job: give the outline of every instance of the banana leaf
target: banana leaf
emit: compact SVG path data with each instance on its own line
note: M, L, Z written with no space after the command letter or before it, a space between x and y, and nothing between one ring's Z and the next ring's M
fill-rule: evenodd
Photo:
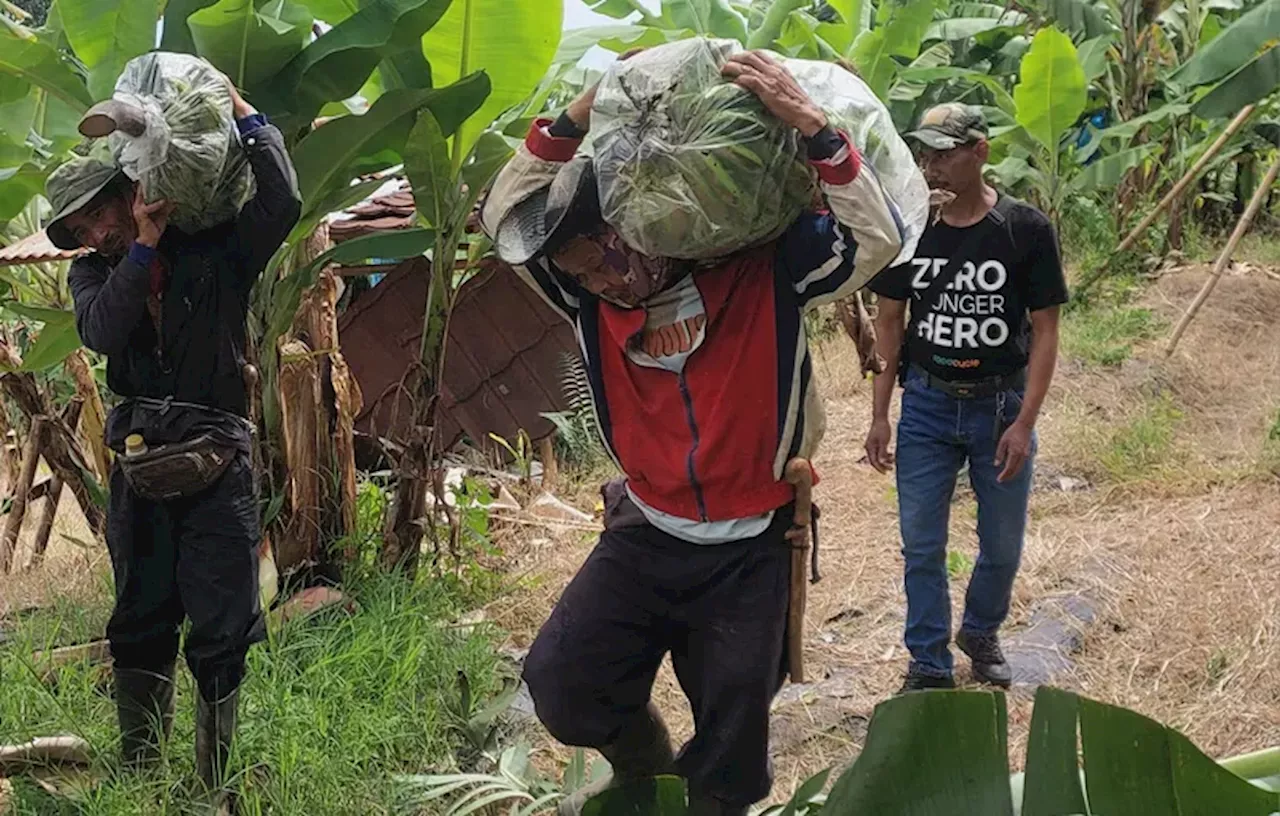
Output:
M260 107L281 123L285 130L308 126L325 104L344 100L358 93L380 62L417 43L428 30L439 21L450 4L450 0L382 0L365 6L318 38L287 63L279 73L253 88Z

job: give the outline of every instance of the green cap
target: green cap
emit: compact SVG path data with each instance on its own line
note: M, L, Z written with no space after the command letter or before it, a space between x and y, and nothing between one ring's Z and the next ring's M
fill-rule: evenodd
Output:
M45 228L50 241L59 249L68 250L78 249L81 245L65 225L64 220L90 203L94 197L112 182L121 171L110 163L91 157L76 157L58 167L48 178L46 184L46 195L55 214Z
M934 150L948 150L987 138L988 128L985 116L979 107L957 103L945 103L930 108L923 114L918 129L907 134L907 138L915 140Z

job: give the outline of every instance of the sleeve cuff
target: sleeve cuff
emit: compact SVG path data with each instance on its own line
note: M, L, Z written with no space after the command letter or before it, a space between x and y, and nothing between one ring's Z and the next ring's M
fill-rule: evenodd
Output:
M128 254L128 258L144 270L149 268L156 256L156 249L134 242L131 246Z
M851 183L858 177L862 164L862 156L843 131L832 131L843 145L828 158L813 158L811 152L811 162L823 183L837 186Z
M553 120L543 118L536 120L533 124L525 140L526 146L535 157L548 161L559 162L567 162L573 158L582 140L575 138L560 138L550 135L549 130Z
M236 121L237 128L240 135L244 136L259 128L266 126L268 121L265 115L260 113L255 113Z

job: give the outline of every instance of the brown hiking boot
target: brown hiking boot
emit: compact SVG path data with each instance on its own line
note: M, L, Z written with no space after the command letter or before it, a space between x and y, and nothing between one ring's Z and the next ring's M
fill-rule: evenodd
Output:
M613 769L600 779L574 792L561 801L558 807L558 816L579 816L587 801L604 791L645 782L653 777L675 773L675 763L669 733L656 707L651 702L626 723L614 743L599 748L600 752L609 762Z

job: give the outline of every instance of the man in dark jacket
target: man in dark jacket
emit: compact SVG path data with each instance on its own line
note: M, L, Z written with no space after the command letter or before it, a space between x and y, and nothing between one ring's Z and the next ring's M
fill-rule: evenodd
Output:
M587 796L603 788L674 772L688 779L690 812L699 816L738 816L770 792L769 707L783 676L794 492L782 471L793 458L809 459L823 434L824 417L809 358L803 312L851 293L898 257L904 242L901 220L870 167L784 69L765 55L752 52L731 58L724 75L758 96L767 109L802 134L830 211L805 213L776 240L696 272L633 252L601 219L591 159L575 155L589 126L594 90L575 101L557 121L536 122L524 144L495 181L483 214L501 256L576 328L606 446L627 479L607 490L606 530L532 645L523 670L541 722L562 743L596 748L610 761L615 776L562 802L561 816L578 816ZM667 652L694 714L695 734L676 757L649 692Z
M56 214L46 229L52 243L66 250L83 246L96 251L75 261L69 273L79 332L86 346L107 356L107 385L124 399L107 418L106 438L117 455L110 481L107 540L114 568L117 601L108 628L114 667L123 756L129 766L154 762L172 721L174 670L182 619L191 619L184 654L197 683L196 752L198 774L211 791L219 787L236 722L238 696L248 647L265 636L258 596L256 551L260 537L245 358L247 313L253 284L300 216L297 181L280 132L232 90L239 137L254 174L256 192L235 220L191 236L165 226L173 207L164 201L145 203L137 186L112 166L93 159L75 159L56 170L46 186ZM218 807L231 807L221 793Z

